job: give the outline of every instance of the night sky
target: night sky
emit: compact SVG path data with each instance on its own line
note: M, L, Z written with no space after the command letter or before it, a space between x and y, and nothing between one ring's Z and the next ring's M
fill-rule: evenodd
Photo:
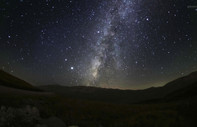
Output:
M131 89L138 89L156 86L160 86L176 78L197 70L197 0L0 0L0 68L35 85L59 84L69 86L75 86L79 85Z

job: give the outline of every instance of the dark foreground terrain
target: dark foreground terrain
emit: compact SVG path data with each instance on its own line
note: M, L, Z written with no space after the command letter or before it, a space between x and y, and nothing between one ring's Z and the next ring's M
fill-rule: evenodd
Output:
M108 89L89 87L65 87L56 85L52 85L38 88L34 87L27 83L2 71L1 70L0 77L0 127L65 127L69 126L88 127L158 127L196 127L197 114L197 72L191 73L190 75L180 78L169 83L162 87L156 88L151 88L143 90L131 91L133 90L122 90Z

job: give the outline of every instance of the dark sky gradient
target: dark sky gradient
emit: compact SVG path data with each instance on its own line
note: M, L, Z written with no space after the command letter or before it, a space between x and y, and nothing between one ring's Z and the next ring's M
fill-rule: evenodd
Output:
M119 88L139 89L154 86L160 86L175 78L182 76L197 70L197 6L197 0L1 0L0 5L0 68L35 85L58 84L70 86L80 85L106 87ZM193 6L188 8L191 4Z

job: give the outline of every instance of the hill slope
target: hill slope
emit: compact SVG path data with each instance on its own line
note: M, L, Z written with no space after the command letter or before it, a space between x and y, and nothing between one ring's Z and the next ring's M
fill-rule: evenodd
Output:
M103 101L107 102L120 103L137 103L152 100L157 100L166 99L166 96L168 100L172 97L173 99L176 93L176 97L180 96L179 95L179 94L183 94L181 91L185 90L187 87L188 91L192 90L191 87L195 89L196 89L195 85L197 85L197 72L194 72L189 75L184 77L179 78L166 84L165 86L161 87L154 88L154 87L148 89L142 90L127 90L109 89L90 87L81 86L69 87L57 85L53 85L43 86L41 88L70 98L80 99L89 100ZM185 92L185 94L189 94L189 92ZM178 99L180 98L175 98Z
M14 88L19 89L34 91L41 91L41 90L24 81L25 80L22 80L8 73L1 70L0 71L0 85L3 86Z

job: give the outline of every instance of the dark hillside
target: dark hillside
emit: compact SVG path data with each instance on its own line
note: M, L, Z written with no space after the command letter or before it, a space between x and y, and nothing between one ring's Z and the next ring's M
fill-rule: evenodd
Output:
M25 81L18 78L4 71L0 70L0 85L13 88L26 90L35 91L43 91L33 86Z

